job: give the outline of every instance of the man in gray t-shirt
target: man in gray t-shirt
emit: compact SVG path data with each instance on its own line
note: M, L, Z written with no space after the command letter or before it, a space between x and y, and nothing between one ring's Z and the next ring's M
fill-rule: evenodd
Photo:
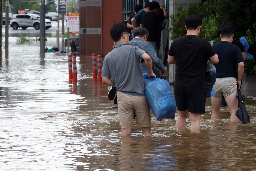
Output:
M151 120L149 106L148 106L144 92L145 83L143 78L143 74L140 67L140 61L142 57L147 65L148 71L148 77L155 76L152 69L152 61L149 55L137 46L129 45L129 31L126 25L119 23L115 23L112 27L110 31L111 36L115 43L115 48L110 52L106 56L103 63L102 78L102 82L110 86L115 86L117 89L118 108L118 112L120 120L122 136L130 136L131 132L131 127L133 119L134 110L136 114L136 121L141 127L144 136L151 136Z

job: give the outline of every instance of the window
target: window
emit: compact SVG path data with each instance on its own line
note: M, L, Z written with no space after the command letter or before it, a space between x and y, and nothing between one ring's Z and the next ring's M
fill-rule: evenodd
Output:
M30 19L30 16L29 15L25 15L24 18L26 19Z
M24 15L17 15L16 18L24 18Z

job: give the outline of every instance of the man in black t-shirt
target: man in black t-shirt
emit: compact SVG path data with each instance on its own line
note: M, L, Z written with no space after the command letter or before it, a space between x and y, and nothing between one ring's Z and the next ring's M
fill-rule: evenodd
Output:
M179 130L185 130L186 120L190 112L191 128L192 132L200 132L200 125L201 113L205 113L206 92L205 87L205 77L207 62L208 59L214 64L218 63L218 57L215 53L213 49L208 41L202 38L196 37L199 35L202 22L201 18L198 16L193 14L186 18L185 23L186 23L187 35L174 40L171 45L168 58L168 64L176 64L176 70L174 92L176 103L178 110L178 116L176 124L176 128Z
M221 27L221 41L215 44L213 47L215 51L219 57L219 63L215 65L216 69L216 81L213 87L216 93L211 99L212 105L212 114L211 119L219 119L221 100L222 95L224 96L227 103L231 115L230 118L230 122L239 122L239 120L235 114L238 109L238 99L236 98L237 92L237 84L240 89L242 76L244 71L244 59L240 50L238 47L232 44L235 30L231 25L227 24ZM237 62L238 64L238 75L237 72Z
M168 15L166 10L164 6L165 5L159 5L159 3L155 1L154 1L149 4L149 8L150 12L143 14L142 19L142 27L147 29L149 33L148 39L147 39L153 46L156 52L157 50L156 42L158 41L158 36L159 22L161 21L165 21L163 20L168 19ZM157 14L159 8L163 9L164 14Z

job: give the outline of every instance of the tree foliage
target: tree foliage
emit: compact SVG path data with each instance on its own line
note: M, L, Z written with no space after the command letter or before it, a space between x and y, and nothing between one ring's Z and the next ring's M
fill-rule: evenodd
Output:
M72 6L74 6L74 9L73 9L76 14L78 11L77 6L77 2L73 1L72 2L68 4L67 9L67 13L73 12L72 11Z
M22 10L28 9L33 10L40 11L40 6L39 4L40 0L29 0L32 1L38 1L38 3L26 2L22 2L22 0L20 4L20 0L9 0L10 5L11 9L11 12L14 13L21 9ZM45 6L45 9L46 13L49 12L56 12L56 5L48 2L47 3ZM3 7L5 7L5 2L4 0ZM7 9L3 8L3 12L5 12L5 10ZM28 0L27 0L25 1L30 1Z
M190 15L193 14L199 14L200 9L200 5L197 3L196 2L192 3L190 2L188 5L186 10L184 10L182 5L180 3L177 8L177 13L170 16L171 22L171 27L169 27L169 31L172 33L171 38L172 39L174 39L185 35L186 34L185 23L185 18Z

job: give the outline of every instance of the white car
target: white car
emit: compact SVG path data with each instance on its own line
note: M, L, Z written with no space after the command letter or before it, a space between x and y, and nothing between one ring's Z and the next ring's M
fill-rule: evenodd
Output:
M16 30L20 27L24 30L28 28L26 27L33 27L37 30L41 29L40 28L40 16L39 16L35 14L17 14L14 19L13 17L10 22L10 26L15 30ZM51 21L49 19L45 19L45 29L49 29L51 26Z
M57 21L58 19L58 13L54 12L50 12L44 15L52 21Z

